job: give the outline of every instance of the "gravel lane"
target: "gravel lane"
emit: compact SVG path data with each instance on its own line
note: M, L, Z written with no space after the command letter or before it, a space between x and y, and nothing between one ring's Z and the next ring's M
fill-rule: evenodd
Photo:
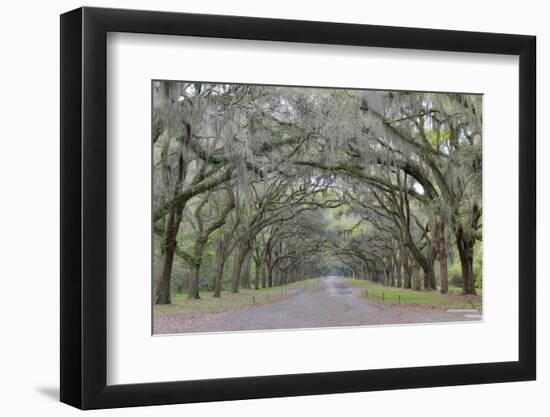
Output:
M440 322L480 320L476 317L465 317L464 313L432 310L403 306L373 303L358 297L360 290L351 287L338 277L325 277L314 290L298 291L288 299L271 304L252 306L226 312L207 314L193 317L182 315L167 315L154 317L154 334L162 334L256 330L328 327L370 325Z

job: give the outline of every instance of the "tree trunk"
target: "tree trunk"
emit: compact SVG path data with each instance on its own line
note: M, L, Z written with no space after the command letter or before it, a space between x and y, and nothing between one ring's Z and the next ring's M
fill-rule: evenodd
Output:
M434 267L436 251L434 250L430 250L430 254L426 258L427 263L421 264L423 270L424 276L424 290L436 290L435 275L435 269Z
M265 262L261 262L260 265L260 272L261 288L266 288L267 283L266 280L266 271Z
M254 277L254 289L257 290L260 288L260 270L263 264L262 260L256 257L254 257L255 272Z
M385 277L386 275L385 281L385 285L388 286L394 286L393 261L392 257L391 255L387 257L385 268Z
M430 254L426 257L421 251L415 244L413 240L409 230L408 230L406 234L407 242L407 247L411 252L415 259L422 269L424 273L424 289L427 290L435 289L434 259L433 255L434 251L430 250Z
M202 262L202 257L205 247L207 243L207 238L201 237L196 241L194 251L194 256L193 263L189 264L190 270L190 275L188 291L188 299L199 299L199 286L200 282L199 281L200 277L199 273Z
M251 289L250 279L251 263L251 252L249 251L246 256L243 265L244 268L242 272L241 279L241 286L246 289Z
M402 286L402 269L400 261L396 262L396 283L397 287L401 288Z
M433 267L433 263L431 268L423 269L424 275L424 290L433 290L435 286L434 284L435 280L435 276Z
M224 269L226 260L226 258L225 254L219 252L218 259L215 279L214 292L213 297L217 297L217 298L221 297L222 282Z
M279 269L275 266L274 265L273 272L273 276L274 286L279 286L280 284L279 280L280 276Z
M242 247L237 256L235 261L233 277L232 282L232 293L238 293L240 288L241 280L241 275L242 267L249 250L247 246Z
M412 270L411 272L410 258L408 253L404 251L402 252L403 254L403 261L404 273L403 288L409 289L412 287L411 278Z
M267 268L268 270L268 287L273 287L273 267L270 265L269 264Z
M164 249L162 257L162 265L160 274L158 275L154 300L154 304L171 304L171 298L170 290L171 284L171 275L175 250L177 241L177 235L182 216L180 207L178 206L171 210L165 227L164 240Z
M400 288L402 286L402 282L401 261L398 249L396 249L396 251L393 257L394 257L394 267L395 285Z
M440 285L441 287L440 291L445 294L448 293L448 275L447 258L447 254L445 236L445 224L441 222L436 225L435 230L435 239L437 243L437 248L439 265L440 269Z
M444 294L448 293L448 275L447 258L445 254L439 256L440 278L440 287L441 285L440 291L443 295Z
M289 271L285 270L282 275L282 285L286 285L288 282L288 272Z
M418 265L416 261L413 261L411 269L412 269L412 273L413 289L418 291L421 290L421 282L420 278Z
M462 270L462 276L463 294L476 294L475 285L475 279L473 269L473 256L475 240L467 235L464 231L462 226L459 226L457 234L457 244Z
M190 273L190 277L188 293L188 298L191 299L200 299L199 292L199 278L200 264L195 264L191 269Z

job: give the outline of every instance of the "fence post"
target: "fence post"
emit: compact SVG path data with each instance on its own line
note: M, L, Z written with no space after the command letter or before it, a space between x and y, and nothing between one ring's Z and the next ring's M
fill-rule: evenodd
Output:
M256 304L255 297L256 296L252 296L253 304L255 305Z
M399 293L398 298L398 304L400 304L400 300L401 296Z
M383 291L382 294L382 301L384 301L385 295Z

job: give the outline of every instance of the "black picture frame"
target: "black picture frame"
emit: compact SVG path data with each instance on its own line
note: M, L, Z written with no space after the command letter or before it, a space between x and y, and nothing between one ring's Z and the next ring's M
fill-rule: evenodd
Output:
M535 380L536 376L536 162L536 38L532 36L288 20L83 7L61 15L61 325L61 401L82 409L90 409L320 394ZM519 56L519 283L519 361L489 363L281 375L107 386L107 284L107 151L106 134L107 122L106 99L107 94L106 51L108 32L120 32L328 44L514 55Z

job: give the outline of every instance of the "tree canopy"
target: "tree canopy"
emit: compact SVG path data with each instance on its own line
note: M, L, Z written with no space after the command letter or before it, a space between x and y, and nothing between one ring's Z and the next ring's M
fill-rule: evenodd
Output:
M153 227L155 238L154 303L170 304L172 292L184 289L191 298L199 298L201 289L212 289L219 298L222 288L237 292L242 288L273 286L333 272L390 286L448 292L450 278L461 284L463 293L474 294L482 279L477 266L482 237L482 96L469 94L315 88L155 81L153 87L152 145L153 149ZM449 264L458 266L459 275L449 278Z

